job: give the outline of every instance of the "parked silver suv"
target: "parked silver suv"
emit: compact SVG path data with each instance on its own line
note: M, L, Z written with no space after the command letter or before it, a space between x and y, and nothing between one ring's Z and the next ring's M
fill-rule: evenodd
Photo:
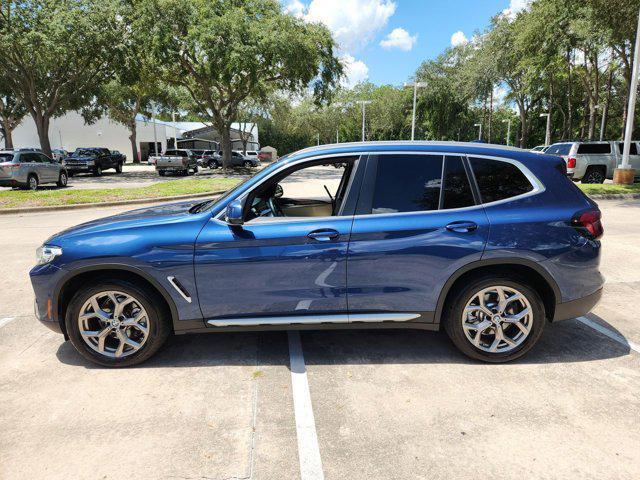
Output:
M555 143L548 148L545 153L549 155L561 156L567 164L567 175L575 181L582 181L582 183L602 183L607 179L612 179L614 170L622 161L623 142L617 141L606 141L600 142L592 141L590 142L567 142ZM640 159L638 142L632 140L630 152L630 163L640 177Z
M54 160L41 153L33 151L0 151L0 186L9 187L18 187L32 190L36 190L40 184L53 183L60 187L64 187L67 185L68 175L66 168Z

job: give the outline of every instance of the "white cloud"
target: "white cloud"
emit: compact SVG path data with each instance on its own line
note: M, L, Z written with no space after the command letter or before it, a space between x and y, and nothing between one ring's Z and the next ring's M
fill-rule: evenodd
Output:
M467 43L468 39L462 31L456 31L451 37L451 45L455 47L456 46L462 45Z
M290 14L296 17L303 17L305 12L305 5L299 0L290 0L285 4L284 9L285 13Z
M327 26L343 51L350 52L358 51L373 40L376 34L385 27L390 17L395 13L396 3L392 0L313 0L307 5L298 0L288 0L285 6L285 11L296 16L303 17L310 22L320 22Z
M366 81L368 77L369 70L366 64L360 60L356 60L353 56L346 54L341 57L341 61L343 62L345 69L345 78L343 81L343 85L348 88L352 88L359 83Z
M510 18L511 19L515 18L517 14L524 10L528 8L532 0L510 0L509 7L503 10L502 14Z
M391 49L395 48L399 49L403 51L410 51L413 47L417 40L417 35L411 36L405 29L401 28L396 28L390 32L385 39L380 42L380 46L386 49Z

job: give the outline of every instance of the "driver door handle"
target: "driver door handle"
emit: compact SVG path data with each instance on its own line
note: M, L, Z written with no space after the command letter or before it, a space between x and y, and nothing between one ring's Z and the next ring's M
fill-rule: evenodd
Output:
M469 221L457 221L449 224L445 227L448 231L459 233L467 233L475 231L479 227L476 223Z
M322 242L327 242L337 238L339 236L339 232L333 229L320 229L311 232L306 235L310 238Z

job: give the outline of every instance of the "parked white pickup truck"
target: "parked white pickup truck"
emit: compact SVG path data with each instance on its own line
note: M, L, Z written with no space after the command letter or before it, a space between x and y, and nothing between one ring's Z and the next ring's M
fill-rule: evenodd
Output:
M155 165L156 170L161 177L169 173L174 173L186 175L198 172L197 158L191 150L183 149L179 149L177 150L167 150L163 155L151 157L149 158L149 162Z
M622 162L623 142L617 141L605 141L601 142L591 141L582 142L562 142L553 144L546 149L545 154L561 156L567 164L567 176L576 181L582 181L582 183L602 183L607 179L612 179L614 170ZM640 149L637 141L632 141L629 160L632 168L636 169L636 182L640 174Z

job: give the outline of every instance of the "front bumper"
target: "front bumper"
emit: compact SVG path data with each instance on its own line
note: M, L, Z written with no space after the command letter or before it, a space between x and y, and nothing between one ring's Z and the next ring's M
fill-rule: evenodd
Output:
M567 302L556 304L553 322L569 319L571 319L585 315L591 311L599 302L602 296L603 288L601 288L589 295Z
M65 167L67 171L72 173L81 172L92 172L95 167L93 164L92 166L86 165L70 165L66 164Z
M34 304L35 316L37 320L48 328L58 333L64 333L59 317L58 319L57 305L54 298L54 290L61 278L65 275L65 271L52 264L46 264L33 267L30 272L30 277L35 296Z

